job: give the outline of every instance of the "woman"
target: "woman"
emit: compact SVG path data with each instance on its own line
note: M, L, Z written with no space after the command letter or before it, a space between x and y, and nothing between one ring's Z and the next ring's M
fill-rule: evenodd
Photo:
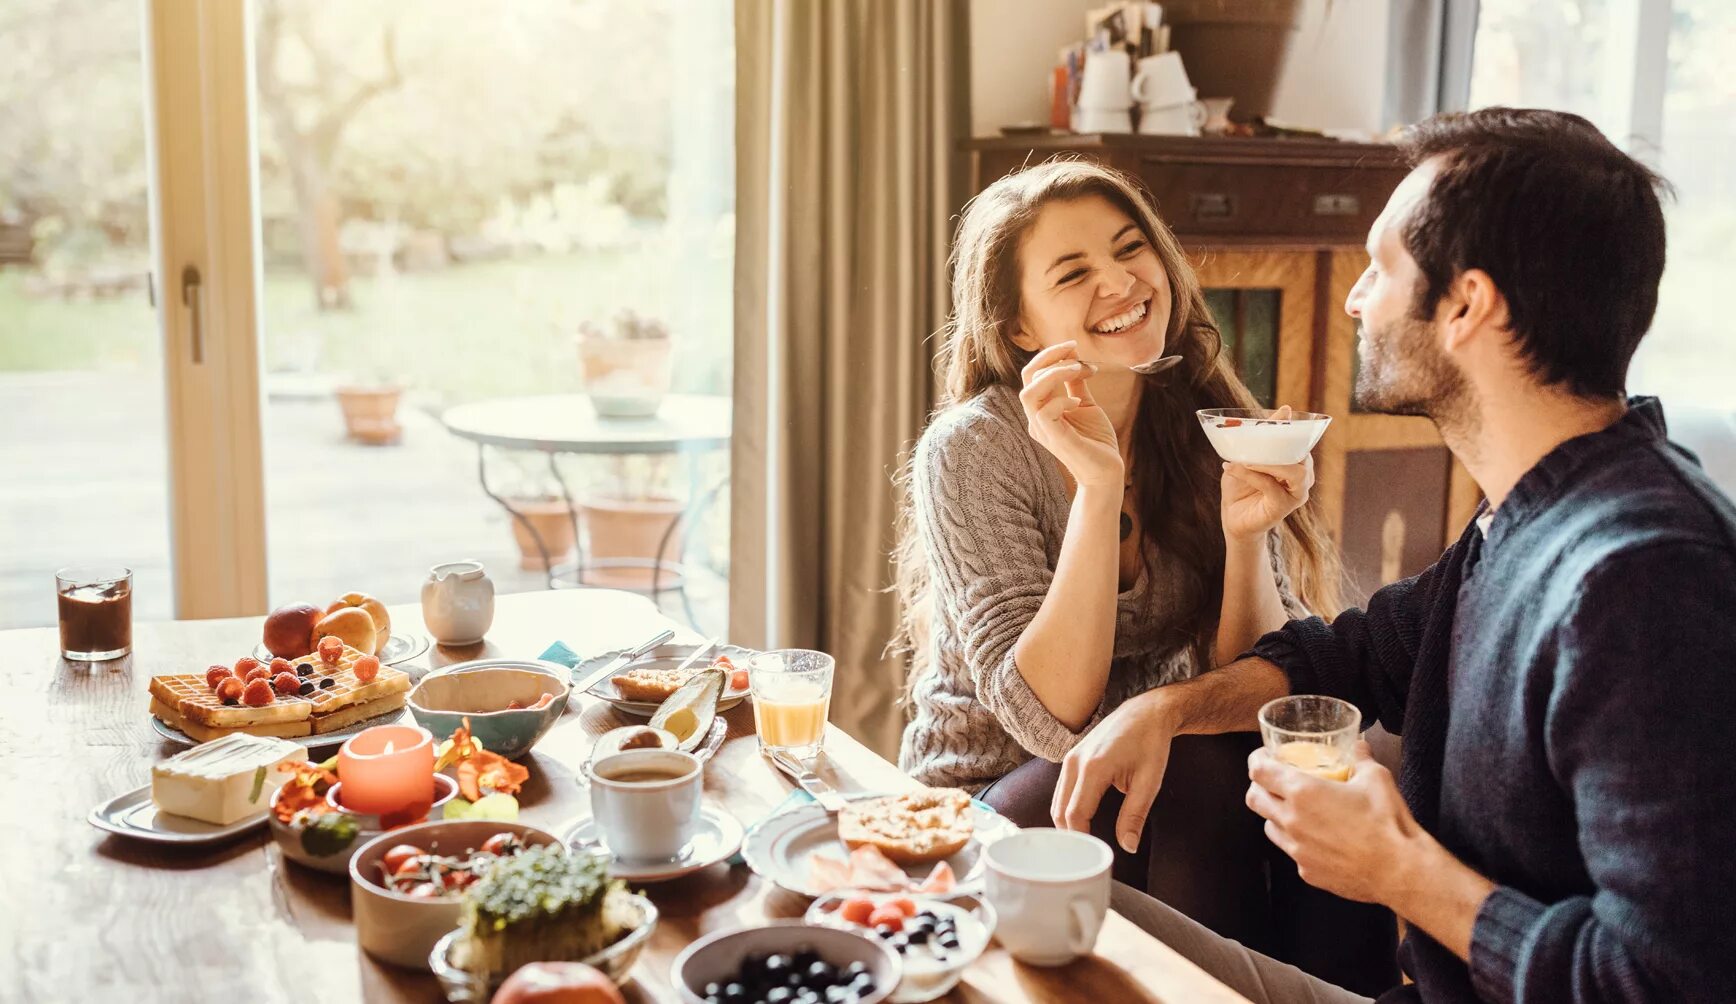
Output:
M1313 464L1253 468L1220 462L1198 426L1196 409L1257 406L1220 354L1220 340L1198 284L1173 236L1127 177L1090 162L1060 160L1001 178L971 202L959 227L953 258L954 311L941 349L942 403L904 473L909 497L898 548L899 584L913 656L913 719L902 738L901 767L927 784L964 786L1022 825L1046 825L1061 758L1100 717L1136 693L1187 678L1237 655L1291 616L1336 613L1337 567L1317 516L1306 506ZM1269 890L1291 886L1269 870L1269 847L1244 805L1246 736L1178 741L1138 852L1118 854L1117 875L1224 934L1301 964L1311 961L1286 950L1294 909L1274 906ZM1139 376L1126 368L1165 355L1181 355L1180 366L1158 376ZM1343 985L1360 983L1326 960L1321 966ZM1097 818L1112 822L1119 806L1106 801Z

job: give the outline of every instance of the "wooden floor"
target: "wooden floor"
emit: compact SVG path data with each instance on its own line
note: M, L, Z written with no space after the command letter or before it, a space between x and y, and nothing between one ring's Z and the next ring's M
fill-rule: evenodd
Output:
M369 592L391 603L414 602L430 564L470 557L485 563L500 593L544 589L541 573L520 571L505 512L483 494L477 483L475 447L450 436L434 417L406 407L400 411L405 430L401 444L378 449L346 441L337 405L328 397L270 399L265 429L271 597L274 604L299 600L321 603L346 590ZM161 382L128 374L78 373L0 373L0 629L54 624L53 573L58 567L85 562L125 564L135 570L135 618L152 621L173 618ZM726 582L716 575L698 574L691 584L699 628L708 632L725 629ZM675 619L685 620L678 596L666 593L661 604Z

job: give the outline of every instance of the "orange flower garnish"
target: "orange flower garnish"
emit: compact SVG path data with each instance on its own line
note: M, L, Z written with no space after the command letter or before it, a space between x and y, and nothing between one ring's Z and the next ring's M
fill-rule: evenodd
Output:
M334 773L309 762L279 764L278 770L296 775L285 783L275 805L274 813L280 823L288 824L299 811L307 810L316 815L331 811L325 800L326 793L337 780Z
M451 736L451 746L438 759L435 765L436 772L455 765L460 794L472 802L479 800L485 793L500 793L515 796L529 776L528 768L514 763L501 755L485 750L472 737L467 716Z

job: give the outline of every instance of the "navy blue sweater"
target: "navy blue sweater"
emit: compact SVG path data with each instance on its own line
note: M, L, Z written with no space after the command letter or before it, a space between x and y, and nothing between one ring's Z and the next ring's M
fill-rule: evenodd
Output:
M1401 962L1416 984L1393 989L1382 1001L1662 1002L1736 1000L1736 508L1706 477L1691 454L1668 441L1658 402L1639 398L1611 428L1563 443L1526 474L1495 513L1485 538L1474 522L1436 564L1415 578L1391 584L1333 622L1299 620L1263 638L1253 651L1284 669L1295 692L1341 696L1404 739L1399 786L1413 814L1447 849L1498 885L1476 916L1469 965L1414 928L1401 948Z

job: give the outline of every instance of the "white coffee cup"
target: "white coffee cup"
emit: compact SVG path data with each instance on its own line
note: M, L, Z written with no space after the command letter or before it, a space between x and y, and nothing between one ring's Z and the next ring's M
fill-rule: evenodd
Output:
M1095 51L1087 54L1077 102L1080 109L1128 110L1133 104L1130 88L1130 59L1125 49L1113 48L1105 51Z
M1080 106L1073 110L1072 128L1075 133L1084 134L1127 134L1133 132L1131 111L1127 109L1116 110L1096 109Z
M1171 51L1147 57L1139 61L1138 68L1131 81L1130 92L1133 99L1143 106L1160 107L1194 100L1197 95L1188 77L1179 52Z
M1090 834L1045 828L1024 830L990 843L986 849L986 895L999 917L995 935L1014 958L1034 966L1060 966L1091 952L1106 915L1110 899L1112 852L1108 845Z
M1175 135L1198 136L1209 114L1203 103L1198 101L1191 101L1180 104L1160 107L1142 107L1138 131L1141 135Z
M592 810L608 850L623 861L661 861L679 858L692 840L700 817L702 793L702 764L691 754L673 750L641 749L622 752L596 760L586 768Z

